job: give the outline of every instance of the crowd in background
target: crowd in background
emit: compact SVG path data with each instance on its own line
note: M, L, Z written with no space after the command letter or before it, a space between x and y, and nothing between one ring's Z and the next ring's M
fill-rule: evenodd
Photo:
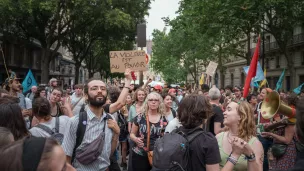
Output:
M303 120L304 90L299 94L279 92L281 100L297 112L297 122L290 122L284 114L278 112L272 119L264 119L261 114L261 106L271 89L264 87L252 90L246 99L242 98L242 87L236 86L228 86L219 89L215 86L210 87L204 83L195 91L190 86L184 87L171 87L166 84L150 86L151 78L142 86L132 84L130 71L126 70L124 84L112 83L105 83L97 79L90 79L85 85L77 84L72 89L68 87L64 90L59 87L56 79L51 79L47 87L33 86L29 92L23 93L19 78L15 75L10 76L0 92L0 170L104 170L112 171L117 170L142 171L155 170L159 163L149 163L149 152L154 150L157 140L177 130L188 133L197 128L201 128L204 132L192 141L190 145L191 150L190 163L191 170L220 170L224 171L233 170L239 171L248 170L285 170L302 167L304 143ZM272 126L280 122L279 126Z

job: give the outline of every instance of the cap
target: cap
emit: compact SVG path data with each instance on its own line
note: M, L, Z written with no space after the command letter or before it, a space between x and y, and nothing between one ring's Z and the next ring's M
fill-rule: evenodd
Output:
M9 82L13 80L19 80L22 78L17 77L16 73L12 71L11 70L11 75L7 78L6 79L3 85L4 85L4 87L9 85Z
M162 90L162 87L160 85L156 85L155 84L154 89L158 90Z

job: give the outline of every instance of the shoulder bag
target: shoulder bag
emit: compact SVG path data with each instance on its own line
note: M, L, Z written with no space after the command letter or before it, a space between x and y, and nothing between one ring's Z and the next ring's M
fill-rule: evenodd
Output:
M153 151L150 151L150 131L151 133L150 129L150 125L148 113L146 113L146 117L147 131L147 149L146 149L147 151L148 159L151 166L152 166L153 162Z

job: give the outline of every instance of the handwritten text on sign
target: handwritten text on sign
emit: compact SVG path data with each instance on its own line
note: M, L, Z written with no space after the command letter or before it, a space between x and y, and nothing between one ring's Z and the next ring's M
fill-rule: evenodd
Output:
M147 70L146 63L146 55L145 51L110 51L110 63L111 73L119 72L120 73L124 73L125 71L125 69L129 68L134 71L143 71Z
M213 77L214 73L215 74L218 64L212 61L211 60L207 68L206 72L209 76Z

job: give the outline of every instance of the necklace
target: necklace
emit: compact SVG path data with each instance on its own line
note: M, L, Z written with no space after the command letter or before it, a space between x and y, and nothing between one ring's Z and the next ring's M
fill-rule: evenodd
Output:
M229 143L232 144L232 141L230 137L230 132L228 132L227 138ZM236 135L231 134L231 135L236 137Z

